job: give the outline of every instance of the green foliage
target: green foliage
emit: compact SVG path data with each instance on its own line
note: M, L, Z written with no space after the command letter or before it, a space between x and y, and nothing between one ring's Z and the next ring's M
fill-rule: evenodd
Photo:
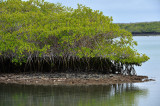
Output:
M121 28L131 32L135 32L142 33L147 32L156 33L160 33L160 22L147 22L149 23L145 22L147 23L143 22L145 23L137 23L123 24L119 24L119 25Z
M97 10L93 10L88 7L78 4L78 9L73 9L69 7L62 6L61 4L55 4L47 2L44 2L44 0L31 0L27 1L15 0L6 0L0 4L0 52L1 56L7 57L11 57L13 62L17 62L28 61L32 55L32 57L41 57L41 58L54 56L55 57L59 56L64 58L71 57L79 58L86 57L97 57L106 58L110 60L123 63L134 64L140 64L150 59L144 54L139 54L133 47L138 44L133 40L131 33L125 30L121 29L117 24L113 24L112 21L113 21L112 17L104 16L103 13Z

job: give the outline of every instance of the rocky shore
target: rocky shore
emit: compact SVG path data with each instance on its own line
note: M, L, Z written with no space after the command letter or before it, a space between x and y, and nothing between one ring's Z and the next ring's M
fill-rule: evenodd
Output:
M12 83L17 84L34 85L106 85L110 84L125 83L133 83L140 82L153 81L153 79L148 79L148 77L146 76L127 76L115 74L109 74L91 73L28 73L10 74L2 74L1 72L0 77L0 83Z

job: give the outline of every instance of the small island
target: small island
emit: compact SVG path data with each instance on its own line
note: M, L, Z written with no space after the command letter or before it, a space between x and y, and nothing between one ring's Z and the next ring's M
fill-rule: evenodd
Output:
M15 0L8 0L0 3L0 74L0 83L32 84L39 85L56 85L60 84L69 85L84 85L86 84L91 85L124 83L135 82L142 82L151 80L146 76L137 76L134 67L135 65L140 66L150 58L144 54L138 53L134 48L138 43L132 39L132 33L122 28L122 25L114 24L112 17L104 16L103 13L97 10L92 10L91 8L78 4L78 8L74 9L70 7L66 7L59 4L50 3L43 0L31 0L27 1Z

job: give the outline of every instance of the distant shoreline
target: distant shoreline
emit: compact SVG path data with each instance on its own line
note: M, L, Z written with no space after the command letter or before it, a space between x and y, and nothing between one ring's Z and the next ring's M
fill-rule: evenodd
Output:
M117 23L121 29L124 29L132 33L133 34L139 35L140 34L147 34L143 36L152 35L160 35L160 30L159 25L160 27L160 21L156 21L158 22L146 22L132 23Z
M160 32L131 32L133 36L160 36Z
M115 74L102 74L90 73L92 74L86 73L44 73L39 73L17 74L8 74L4 73L6 74L0 74L0 83L7 84L17 84L34 85L104 85L126 83L135 83L139 82L154 81L153 79L148 79L148 77L146 76L127 76Z

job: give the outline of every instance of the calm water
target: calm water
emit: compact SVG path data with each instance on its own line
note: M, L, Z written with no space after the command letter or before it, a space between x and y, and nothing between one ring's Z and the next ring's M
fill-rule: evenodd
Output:
M140 75L146 75L152 78L156 79L156 81L142 83L128 84L122 84L103 86L36 86L14 85L10 85L0 84L0 106L160 106L160 99L159 101L160 95L160 61L159 63L160 57L160 36L155 36L157 37L152 36L148 37L140 36L134 37L134 38L137 42L138 40L138 47L136 47L139 51L147 54L150 58L150 60L142 65L141 67L136 67L137 73Z

